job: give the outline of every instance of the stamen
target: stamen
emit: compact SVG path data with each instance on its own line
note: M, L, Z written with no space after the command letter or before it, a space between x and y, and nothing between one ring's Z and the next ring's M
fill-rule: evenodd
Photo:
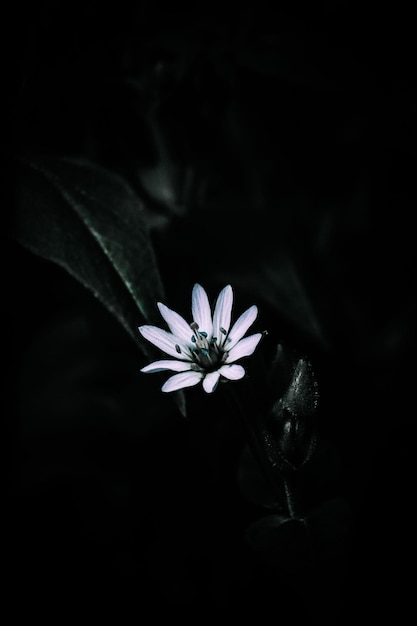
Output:
M190 328L194 331L194 337L192 337L192 341L197 343L198 344L200 338L200 334L198 331L199 325L197 324L198 323L194 321L190 324Z
M219 328L219 329L222 334L226 335L227 333L227 331L222 327Z
M177 353L181 354L181 349L179 345L177 344L176 343L175 348L177 352Z
M217 339L216 338L208 340L208 333L204 331L199 331L199 326L197 322L193 321L190 326L194 334L191 336L191 340L195 347L191 347L193 358L198 365L198 366L203 368L212 367L213 365L219 357L219 350L216 344Z

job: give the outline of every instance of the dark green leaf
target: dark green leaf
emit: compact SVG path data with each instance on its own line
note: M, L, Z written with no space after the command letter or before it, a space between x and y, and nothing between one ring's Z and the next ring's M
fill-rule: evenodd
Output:
M158 321L156 303L163 295L163 289L141 204L137 197L122 179L111 173L90 163L62 158L37 158L21 160L17 169L17 204L16 237L26 247L36 254L60 265L92 292L115 316L146 353L150 352L149 347L139 336L137 326L146 321Z

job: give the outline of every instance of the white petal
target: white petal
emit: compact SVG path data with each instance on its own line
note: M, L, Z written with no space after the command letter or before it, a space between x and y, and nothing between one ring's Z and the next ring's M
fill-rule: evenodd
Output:
M187 371L192 369L193 364L187 361L171 360L159 360L149 364L141 369L140 371L144 373L152 373L169 370L174 371L180 372Z
M219 346L222 346L227 333L229 331L231 318L231 314L233 302L233 291L231 286L228 285L222 289L217 299L213 316L213 336L217 338L217 342Z
M203 381L203 386L204 390L208 393L210 393L214 392L217 386L220 376L219 372L218 371L214 371L209 373L205 376L205 377Z
M225 347L229 350L235 346L239 340L243 337L250 326L252 325L256 318L258 313L258 309L256 305L253 305L242 314L235 322L230 330Z
M162 303L158 302L158 307L161 314L173 334L181 339L186 343L190 343L193 332L189 324L185 321L183 317L174 311L170 309Z
M177 357L177 359L191 360L191 353L189 347L181 340L177 337L157 327L150 325L145 325L138 328L143 337L163 351L171 356ZM177 345L180 349L180 353L176 347Z
M210 305L207 294L203 287L197 283L193 286L192 297L192 314L193 320L198 324L200 332L203 331L207 333L209 340L212 335L212 321Z
M245 374L245 369L240 365L233 364L231 365L224 365L219 368L219 373L226 378L230 380L237 380L242 378Z
M262 333L258 333L242 339L230 350L230 351L226 359L226 363L231 363L243 357L251 355L253 353L262 337Z
M161 389L164 392L171 392L183 388L193 386L199 383L202 378L204 374L201 372L191 371L176 374L170 377L164 384Z

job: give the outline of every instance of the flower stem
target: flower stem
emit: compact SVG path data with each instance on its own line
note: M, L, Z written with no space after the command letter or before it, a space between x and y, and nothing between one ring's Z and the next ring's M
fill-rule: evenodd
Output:
M290 517L294 519L302 519L302 516L300 515L298 498L296 496L295 481L293 480L293 476L286 475L282 477L286 501L287 510Z

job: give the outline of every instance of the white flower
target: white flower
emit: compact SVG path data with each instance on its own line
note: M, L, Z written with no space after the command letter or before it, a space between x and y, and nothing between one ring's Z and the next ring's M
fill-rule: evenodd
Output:
M171 332L149 325L140 326L139 330L143 337L170 356L176 358L156 361L142 368L143 373L153 373L167 370L177 372L166 381L162 387L163 393L197 385L201 380L204 389L208 394L215 390L220 379L237 380L245 375L244 367L234 362L253 353L262 337L262 333L257 333L244 338L245 334L257 317L258 310L255 304L246 310L231 327L231 316L233 301L233 291L230 285L225 286L218 296L212 317L211 310L207 294L201 285L195 283L192 293L192 323L188 324L180 315L159 302L158 307Z

